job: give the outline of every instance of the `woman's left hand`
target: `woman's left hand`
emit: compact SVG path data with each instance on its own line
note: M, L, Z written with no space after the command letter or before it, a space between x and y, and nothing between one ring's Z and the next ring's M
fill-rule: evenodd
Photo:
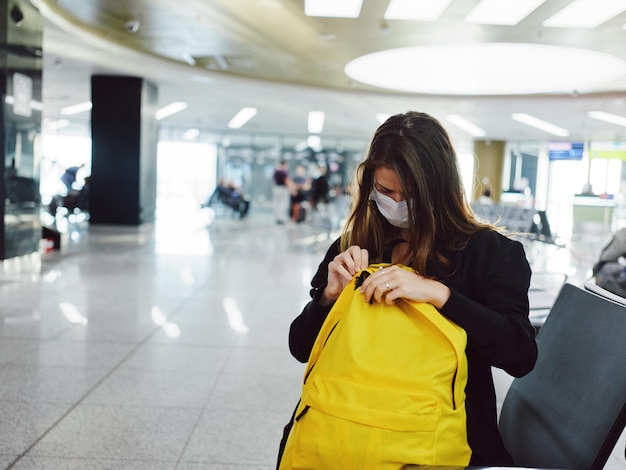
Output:
M433 304L437 308L441 308L447 301L450 296L450 288L435 280L426 278L414 272L392 265L379 270L367 277L360 288L364 296L364 300L368 302L372 299L377 302L384 302L390 305L398 298L402 298L418 302L425 302Z

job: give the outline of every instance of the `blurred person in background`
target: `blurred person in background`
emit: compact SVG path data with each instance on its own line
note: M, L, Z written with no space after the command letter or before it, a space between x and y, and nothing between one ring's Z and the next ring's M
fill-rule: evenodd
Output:
M285 160L281 160L275 169L273 175L273 179L274 183L272 192L274 217L277 224L285 224L287 221L290 208L290 190L291 182L289 178L289 174L287 164Z

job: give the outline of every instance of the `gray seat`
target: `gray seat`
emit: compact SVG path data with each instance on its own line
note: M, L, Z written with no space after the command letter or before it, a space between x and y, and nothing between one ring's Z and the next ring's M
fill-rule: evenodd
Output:
M600 296L605 297L618 303L626 306L626 298L620 296L601 287L597 285L594 278L587 280L584 284L584 289L594 293Z
M537 336L539 354L536 366L527 376L514 379L503 402L499 425L506 446L513 456L516 465L528 467L597 470L602 469L613 449L626 423L626 306L570 284L564 284L543 326Z

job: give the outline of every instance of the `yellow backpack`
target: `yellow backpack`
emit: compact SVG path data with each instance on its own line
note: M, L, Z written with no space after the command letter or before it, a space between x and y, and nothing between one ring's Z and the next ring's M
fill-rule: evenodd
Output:
M398 469L410 464L420 465L467 466L472 452L467 443L465 401L465 388L467 380L466 335L464 330L444 317L430 304L399 300L393 305L365 302L358 288L365 277L384 264L375 264L363 271L345 288L328 315L318 335L307 364L302 393L279 465L280 470L293 469Z

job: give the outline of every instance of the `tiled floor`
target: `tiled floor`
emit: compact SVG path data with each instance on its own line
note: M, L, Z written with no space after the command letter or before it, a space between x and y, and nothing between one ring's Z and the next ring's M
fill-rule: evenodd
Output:
M0 274L0 468L24 469L113 469L178 470L273 469L281 433L299 397L303 365L292 359L286 346L289 324L308 300L308 284L330 240L323 225L315 223L275 225L270 213L252 210L249 217L241 221L222 214L212 220L208 210L198 210L196 205L174 200L174 204L160 206L157 224L132 228L75 224L61 252L44 253L40 266L35 255L19 265L6 261ZM586 279L599 247L588 243L572 250L546 246L529 246L529 255L538 273L566 273L571 283Z

